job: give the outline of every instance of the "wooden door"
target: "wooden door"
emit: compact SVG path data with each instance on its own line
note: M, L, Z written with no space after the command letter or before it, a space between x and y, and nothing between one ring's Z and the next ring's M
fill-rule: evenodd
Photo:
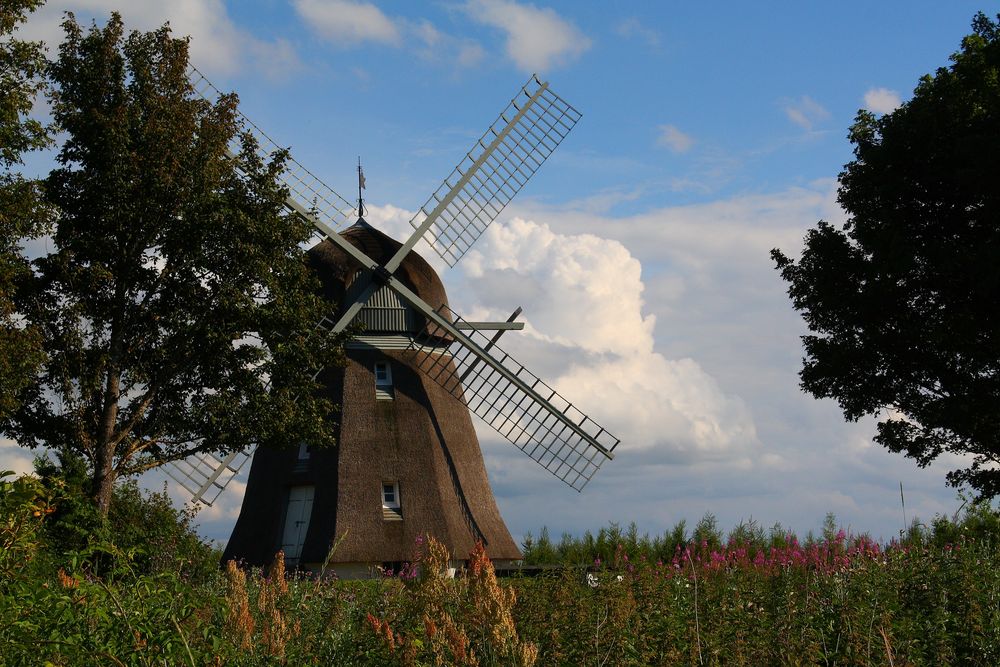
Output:
M313 503L314 486L297 486L290 488L282 542L282 549L285 555L286 562L292 565L298 564L308 527Z

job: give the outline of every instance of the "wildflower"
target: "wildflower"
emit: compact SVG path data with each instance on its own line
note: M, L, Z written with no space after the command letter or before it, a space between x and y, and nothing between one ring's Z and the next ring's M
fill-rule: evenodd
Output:
M437 632L437 628L435 623L429 616L425 614L424 617L425 633L428 639L433 639Z
M587 573L585 580L588 586L592 588L597 588L599 584L598 585L598 580L596 576L592 573Z
M60 568L57 574L59 581L63 588L72 589L77 587L79 582L74 578L67 575L64 569Z

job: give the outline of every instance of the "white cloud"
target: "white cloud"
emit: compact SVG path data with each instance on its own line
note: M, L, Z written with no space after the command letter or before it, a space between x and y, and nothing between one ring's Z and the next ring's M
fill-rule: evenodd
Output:
M661 43L661 39L659 33L645 25L642 21L635 17L629 17L620 21L615 27L615 32L626 39L631 39L635 38L643 40L649 47L655 49L659 47Z
M502 30L506 35L506 51L509 58L521 69L527 72L541 72L563 65L582 55L591 45L592 41L574 25L549 8L539 8L531 4L522 4L509 0L470 0L463 6L466 13L475 21Z
M19 475L27 474L33 472L33 462L35 455L34 451L19 446L12 440L0 437L0 471L6 470L10 470Z
M482 61L485 56L485 52L481 45L476 42L469 40L464 40L459 48L456 62L463 67L471 67L476 65Z
M102 24L113 10L122 14L127 29L153 30L169 20L175 36L191 35L191 60L194 65L206 72L220 74L231 74L249 66L270 76L278 77L299 66L298 59L290 43L281 39L270 41L260 39L235 24L229 15L223 0L176 0L169 2L157 0L51 0L32 15L24 29L24 38L47 41L51 51L60 43L63 34L60 25L64 12L74 12L79 22L84 25L95 19Z
M787 101L784 106L784 110L788 118L794 123L807 130L812 130L815 125L820 122L829 118L831 114L820 104L808 96L803 96L797 100Z
M491 310L486 304L508 303L503 307L524 306L525 332L504 338L502 347L543 378L565 397L622 440L621 451L646 452L664 462L687 463L726 457L741 458L759 446L751 413L740 399L725 395L715 381L692 358L669 359L654 350L655 317L644 312L642 266L621 243L589 234L564 235L553 232L547 225L517 218L505 223L494 223L462 263L461 289L451 299L474 312L477 319ZM497 318L507 315L497 310L488 314Z
M694 139L680 130L674 125L659 125L659 135L657 139L657 145L667 148L675 153L683 153L689 150L694 144Z
M669 359L655 349L656 316L647 313L641 263L621 242L590 233L558 233L546 225L518 217L493 223L457 267L449 272L436 254L421 242L417 249L447 281L451 306L468 320L504 320L515 306L523 306L524 331L505 335L499 346L622 440L621 451L644 452L662 462L692 464L724 457L745 461L759 446L752 414L740 398L727 395L693 358ZM409 235L411 212L390 205L369 207L368 222L400 241Z
M238 518L246 490L246 482L239 479L232 479L211 506L200 505L197 516L200 521L222 521L233 522ZM182 489L176 487L179 502L189 502L186 492ZM248 473L248 469L244 474Z
M293 4L299 15L309 23L310 28L334 44L345 46L351 46L368 41L398 46L401 42L400 28L377 7L371 3L346 0L294 0Z
M901 102L901 98L897 92L883 87L869 89L864 95L864 108L874 113L883 114L890 113L900 106Z
M293 0L295 10L313 31L332 44L344 48L352 48L364 43L372 43L409 50L425 61L450 64L464 69L480 64L484 54L482 47L473 40L455 36L440 30L431 22L425 19L413 20L387 15L373 4L351 0Z
M467 277L475 281L473 289L480 287L490 291L524 291L538 287L532 308L524 314L539 333L551 341L596 353L643 354L652 352L654 320L652 315L643 316L641 265L622 244L589 234L566 236L556 234L546 225L516 218L507 223L492 225L461 265Z

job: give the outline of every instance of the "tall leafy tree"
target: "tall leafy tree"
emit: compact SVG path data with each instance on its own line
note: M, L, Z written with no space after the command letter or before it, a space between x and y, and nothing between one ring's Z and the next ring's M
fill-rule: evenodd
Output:
M341 341L313 334L315 324L328 310L300 247L311 234L307 223L283 211L287 192L279 183L284 156L262 159L250 134L240 134L234 95L224 96L214 105L196 96L188 81L188 41L172 37L167 25L153 32L125 34L120 16L84 31L70 14L64 23L65 39L51 70L53 117L65 135L56 167L45 181L46 198L57 211L52 235L55 251L35 262L36 282L23 304L28 320L42 332L46 358L10 428L22 445L40 445L84 456L92 473L92 496L100 511L107 513L114 481L199 452L228 452L254 445L285 446L303 441L317 446L332 445L332 406L318 391L313 372L342 359Z
M834 397L850 421L865 415L881 415L875 440L894 452L904 453L923 467L945 452L967 455L968 466L948 473L951 485L969 485L988 498L1000 493L1000 175L1000 26L981 13L973 19L973 33L964 38L950 65L922 78L911 100L881 118L861 110L850 132L855 158L840 175L839 201L849 216L842 230L822 221L806 235L802 256L795 262L777 249L772 253L795 308L801 311L811 333L803 337L805 356L800 376L802 387L817 397Z
M15 297L17 286L30 276L30 268L21 253L21 242L43 230L46 217L37 182L26 178L16 172L24 153L48 145L46 128L28 115L43 85L44 55L40 44L15 39L16 28L41 4L41 0L9 0L0 5L0 170L0 310L0 425L17 407L19 394L29 382L42 357L38 331L25 325L16 308Z

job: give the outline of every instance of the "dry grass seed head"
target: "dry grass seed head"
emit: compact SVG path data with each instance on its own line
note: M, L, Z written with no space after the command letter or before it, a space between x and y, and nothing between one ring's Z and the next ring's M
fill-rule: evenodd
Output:
M231 560L226 563L227 595L227 613L226 626L236 639L237 645L242 649L252 649L255 624L251 614L246 585L246 577L243 571L237 566L235 561Z

